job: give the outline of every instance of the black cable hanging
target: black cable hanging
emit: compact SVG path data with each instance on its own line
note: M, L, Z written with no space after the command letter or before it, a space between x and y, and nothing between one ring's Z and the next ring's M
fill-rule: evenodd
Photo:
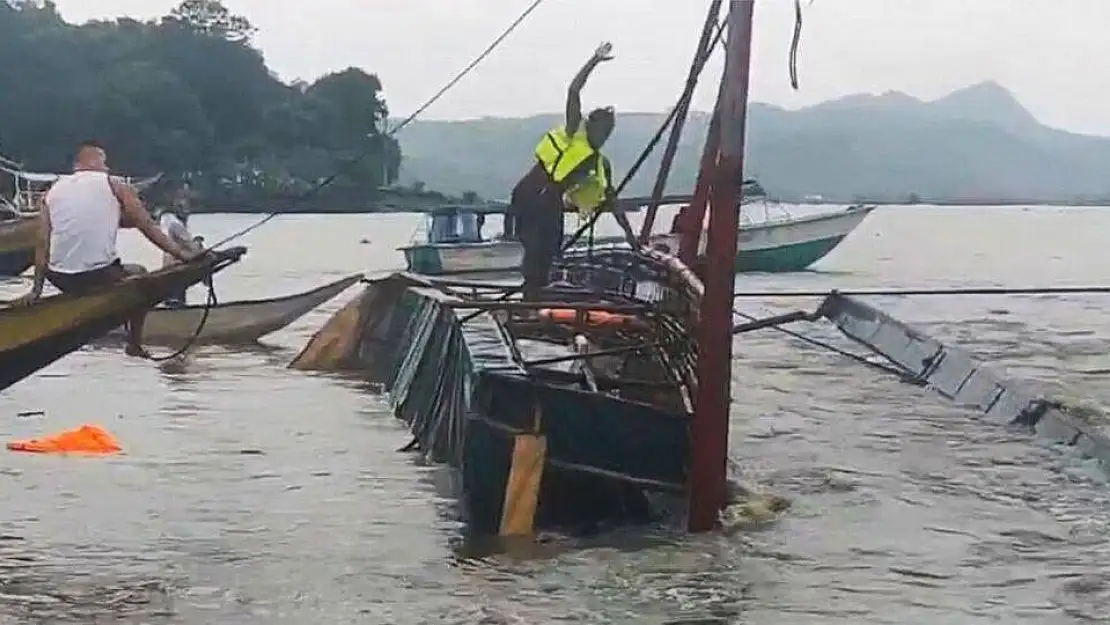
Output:
M526 18L546 0L534 0L531 4L480 54L410 115L384 134L383 137L392 137L415 119L458 83L499 47L504 40L521 25ZM293 198L289 204L294 206L313 197L372 154L374 150L364 149L361 153L340 165L334 172L303 193ZM212 307L217 305L217 299L213 282L210 275L205 281L208 288L208 294L198 326L184 346L170 355L149 358L155 362L164 362L181 356L196 343L204 329ZM201 253L209 253L257 229L289 209L271 212L247 227L203 249Z
M788 67L790 83L794 90L799 90L799 85L797 63L797 59L802 31L803 19L801 0L794 0L794 27L792 39L789 51L789 56Z
M546 0L534 0L531 4L480 54L413 113L384 134L383 137L392 137L414 120L472 71L484 60L537 8ZM290 203L294 205L311 198L335 181L339 177L374 153L372 149L366 149L355 157L342 164L339 168L307 191L293 198ZM255 223L227 237L208 247L205 251L211 251L256 229L287 210L271 212Z

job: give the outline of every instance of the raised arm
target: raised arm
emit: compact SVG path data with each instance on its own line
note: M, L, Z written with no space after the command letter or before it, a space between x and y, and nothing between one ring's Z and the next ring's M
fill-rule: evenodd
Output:
M612 45L607 42L600 45L588 61L583 65L570 84L568 91L565 114L566 118L566 131L570 136L577 131L582 121L582 111L580 94L593 70L601 63L612 59Z
M109 177L109 182L115 195L120 202L123 215L126 222L137 229L152 243L165 252L184 262L189 261L194 255L173 242L167 237L153 220L132 187L114 178Z

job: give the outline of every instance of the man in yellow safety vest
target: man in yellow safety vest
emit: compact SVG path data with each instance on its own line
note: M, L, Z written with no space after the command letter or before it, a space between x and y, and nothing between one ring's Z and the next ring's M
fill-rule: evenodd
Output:
M563 245L564 235L563 213L567 210L577 211L581 218L588 219L597 211L610 207L629 240L634 241L635 237L626 216L610 201L614 198L611 163L600 151L614 128L615 116L612 107L594 109L583 121L580 93L592 71L601 63L612 59L612 45L604 42L580 70L568 88L565 124L555 127L541 138L534 151L535 163L512 190L510 217L524 249L521 271L524 278L523 296L527 299L537 299L539 290L548 284L551 265Z

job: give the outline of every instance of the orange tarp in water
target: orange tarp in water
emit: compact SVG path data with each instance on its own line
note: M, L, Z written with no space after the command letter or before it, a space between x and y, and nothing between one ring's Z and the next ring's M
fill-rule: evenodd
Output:
M7 448L13 451L39 453L57 453L112 454L120 452L121 448L114 438L99 426L86 424L74 429L64 431L57 434L39 439L7 442Z

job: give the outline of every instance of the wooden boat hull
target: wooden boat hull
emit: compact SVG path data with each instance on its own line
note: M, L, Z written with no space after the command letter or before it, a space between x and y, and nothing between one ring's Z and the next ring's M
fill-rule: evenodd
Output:
M363 278L362 274L355 274L303 293L268 299L223 303L209 307L207 319L203 318L206 306L198 305L174 309L154 308L146 315L142 340L143 344L177 347L191 341L193 345L217 344L236 345L255 343L262 337L285 327L319 306L337 296ZM111 333L122 337L125 333L121 327Z
M844 210L811 216L742 225L739 231L738 250L734 266L736 272L792 272L803 271L830 253L853 231L875 207L871 206L854 206ZM409 271L429 275L503 273L519 270L524 251L518 241L491 241L471 244L433 244L415 245L402 248ZM652 244L668 251L678 250L678 235L662 234L652 237ZM619 238L607 237L596 242L603 245L623 243ZM703 235L701 245L704 252L705 239Z
M245 253L245 248L234 248L214 253L197 260L145 275L132 277L117 284L83 296L57 295L43 298L32 305L0 308L0 391L121 325L136 312L150 307L181 287L194 284L235 262Z
M37 220L30 218L21 218L4 221L0 221L0 276L18 276L28 269L33 263L37 231Z
M290 366L302 370L355 371L386 388L394 414L414 435L413 447L457 470L463 515L473 535L525 535L537 529L574 527L579 523L647 520L649 498L685 493L688 453L689 397L665 390L672 376L691 382L693 362L687 347L661 360L676 363L671 375L652 375L642 361L634 381L598 376L596 392L575 386L576 374L558 366L531 366L524 358L534 358L536 350L567 354L557 342L538 343L545 338L539 325L523 340L498 313L481 308L457 293L499 289L498 285L454 282L461 290L455 294L445 287L453 283L407 273L372 282L313 337ZM605 297L629 297L632 292L664 298L655 302L659 318L669 318L668 307L685 301L689 315L691 298L677 295L672 287L638 275L634 268L612 262L608 274L593 273L572 256L556 269L564 279L607 286ZM675 345L689 333L688 325L675 321L659 336L665 345ZM650 400L660 392L671 399L660 402Z

